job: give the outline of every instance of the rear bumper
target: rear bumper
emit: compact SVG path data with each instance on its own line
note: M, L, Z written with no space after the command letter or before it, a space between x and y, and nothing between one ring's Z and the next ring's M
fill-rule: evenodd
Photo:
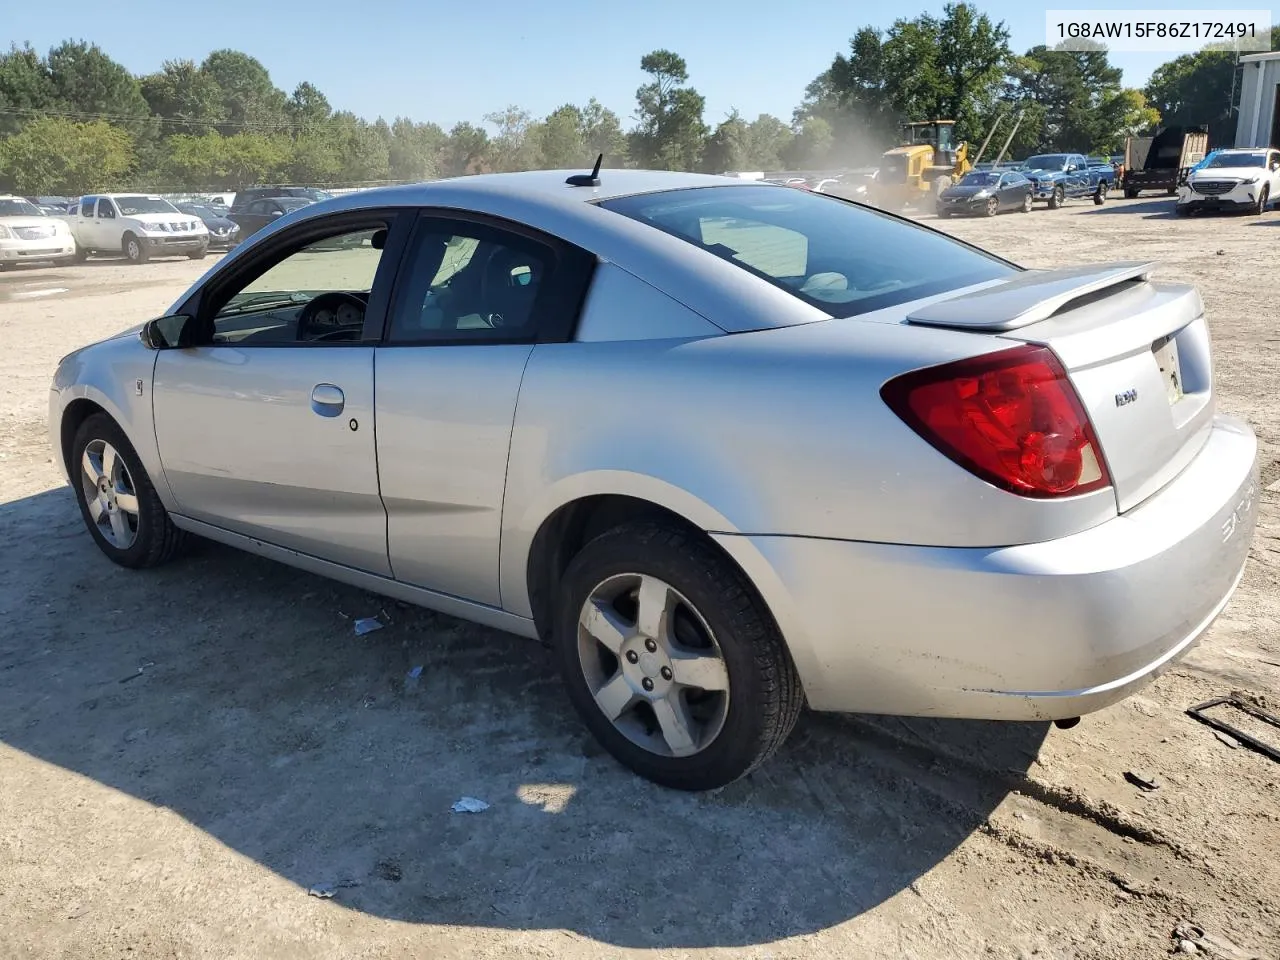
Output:
M1255 436L1245 423L1219 416L1203 449L1173 482L1134 510L1074 536L1036 544L988 548L937 548L788 537L716 536L759 587L784 633L813 709L834 711L1009 720L1052 720L1078 716L1114 704L1152 680L1191 648L1225 606L1241 576L1256 520L1258 492Z

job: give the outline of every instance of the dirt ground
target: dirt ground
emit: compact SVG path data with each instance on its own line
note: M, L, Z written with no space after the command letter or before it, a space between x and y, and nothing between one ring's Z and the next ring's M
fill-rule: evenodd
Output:
M1175 220L1168 200L1136 200L945 224L947 230L1031 266L1141 257L1161 260L1160 276L1199 283L1211 317L1220 408L1250 420L1263 442L1262 524L1239 592L1202 645L1144 693L1064 731L1038 726L807 715L779 757L756 775L712 796L669 793L630 776L595 747L574 717L539 644L409 608L214 545L157 572L117 570L92 545L46 447L47 381L58 358L75 347L156 315L209 265L183 261L27 269L0 276L0 471L0 544L0 957L79 958L667 957L1140 958L1168 956L1177 924L1190 921L1249 956L1280 958L1280 763L1223 742L1183 712L1198 701L1243 689L1280 708L1280 326L1279 217ZM383 611L391 626L357 639L350 619ZM1160 788L1146 793L1125 780L1127 770L1156 776ZM490 803L479 815L449 812L462 795ZM329 901L307 895L319 882L339 885ZM425 668L416 687L403 679L415 665Z

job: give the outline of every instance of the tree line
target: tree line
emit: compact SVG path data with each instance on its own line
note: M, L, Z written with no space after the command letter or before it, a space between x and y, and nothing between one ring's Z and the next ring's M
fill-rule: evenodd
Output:
M1047 151L1118 152L1126 136L1149 131L1160 123L1207 123L1214 143L1229 142L1234 134L1232 103L1237 68L1235 52L1210 49L1176 58L1157 69L1144 89L1125 88L1103 49L1073 52L1039 46L1015 55L1005 26L963 2L945 5L942 14L898 19L886 29L864 26L808 86L802 102L786 120L765 113L750 119L735 109L712 127L705 119L705 98L692 86L686 60L668 49L650 52L638 64L647 79L637 90L633 126L595 100L562 106L542 118L514 105L450 128L402 117L370 120L334 108L317 86L303 81L289 94L275 86L265 65L241 51L215 50L201 62L174 59L152 74L135 76L96 45L69 39L42 55L27 45L0 54L0 191L74 195L98 189L234 190L254 183L287 182L328 185L420 180L479 172L587 166L601 153L606 165L708 171L841 168L871 163L896 140L903 120L954 118L957 138L979 143L999 117L1022 116L1010 155ZM993 139L1002 144L1011 123Z

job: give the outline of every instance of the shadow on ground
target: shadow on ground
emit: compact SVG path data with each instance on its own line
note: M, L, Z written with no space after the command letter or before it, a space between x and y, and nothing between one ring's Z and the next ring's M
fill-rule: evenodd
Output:
M1133 199L1112 199L1102 206L1094 207L1091 212L1095 215L1123 215L1136 216L1145 219L1182 219L1175 214L1176 197L1141 197Z
M0 586L0 739L15 749L177 813L233 849L305 888L317 882L354 881L336 899L343 907L401 921L516 929L565 928L607 943L630 947L740 946L818 931L856 916L908 887L974 831L1031 763L1046 726L807 716L781 755L755 775L714 795L690 795L658 789L626 773L595 747L571 712L546 652L539 644L413 609L212 544L162 570L132 573L106 562L83 531L67 488L0 505L0 536L9 546L6 582ZM359 639L347 617L376 616L382 609L393 622ZM465 794L492 804L481 815L452 814L449 806ZM897 725L939 749L909 747L887 739ZM404 679L415 665L424 668L414 689Z

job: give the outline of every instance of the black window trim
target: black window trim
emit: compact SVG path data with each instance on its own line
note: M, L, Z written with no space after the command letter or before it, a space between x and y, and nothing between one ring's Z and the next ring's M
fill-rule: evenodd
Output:
M239 286L271 269L307 243L344 233L386 226L388 234L372 285L360 340L328 341L321 340L249 343L202 343L201 348L251 349L368 347L376 345L384 328L390 302L406 239L414 221L417 207L372 207L309 218L253 245L253 250L238 258L194 292L175 312L194 317L204 325L209 336L213 333L216 314ZM233 293L223 297L222 292L232 287Z
M395 285L378 342L380 348L535 344L573 341L598 260L595 255L569 242L517 221L475 211L437 207L421 207L400 251ZM552 257L552 268L542 280L534 306L531 328L523 333L500 337L477 335L471 336L455 330L451 336L392 339L392 322L409 288L407 277L416 242L421 234L451 223L477 226L494 231L508 233L547 248Z

